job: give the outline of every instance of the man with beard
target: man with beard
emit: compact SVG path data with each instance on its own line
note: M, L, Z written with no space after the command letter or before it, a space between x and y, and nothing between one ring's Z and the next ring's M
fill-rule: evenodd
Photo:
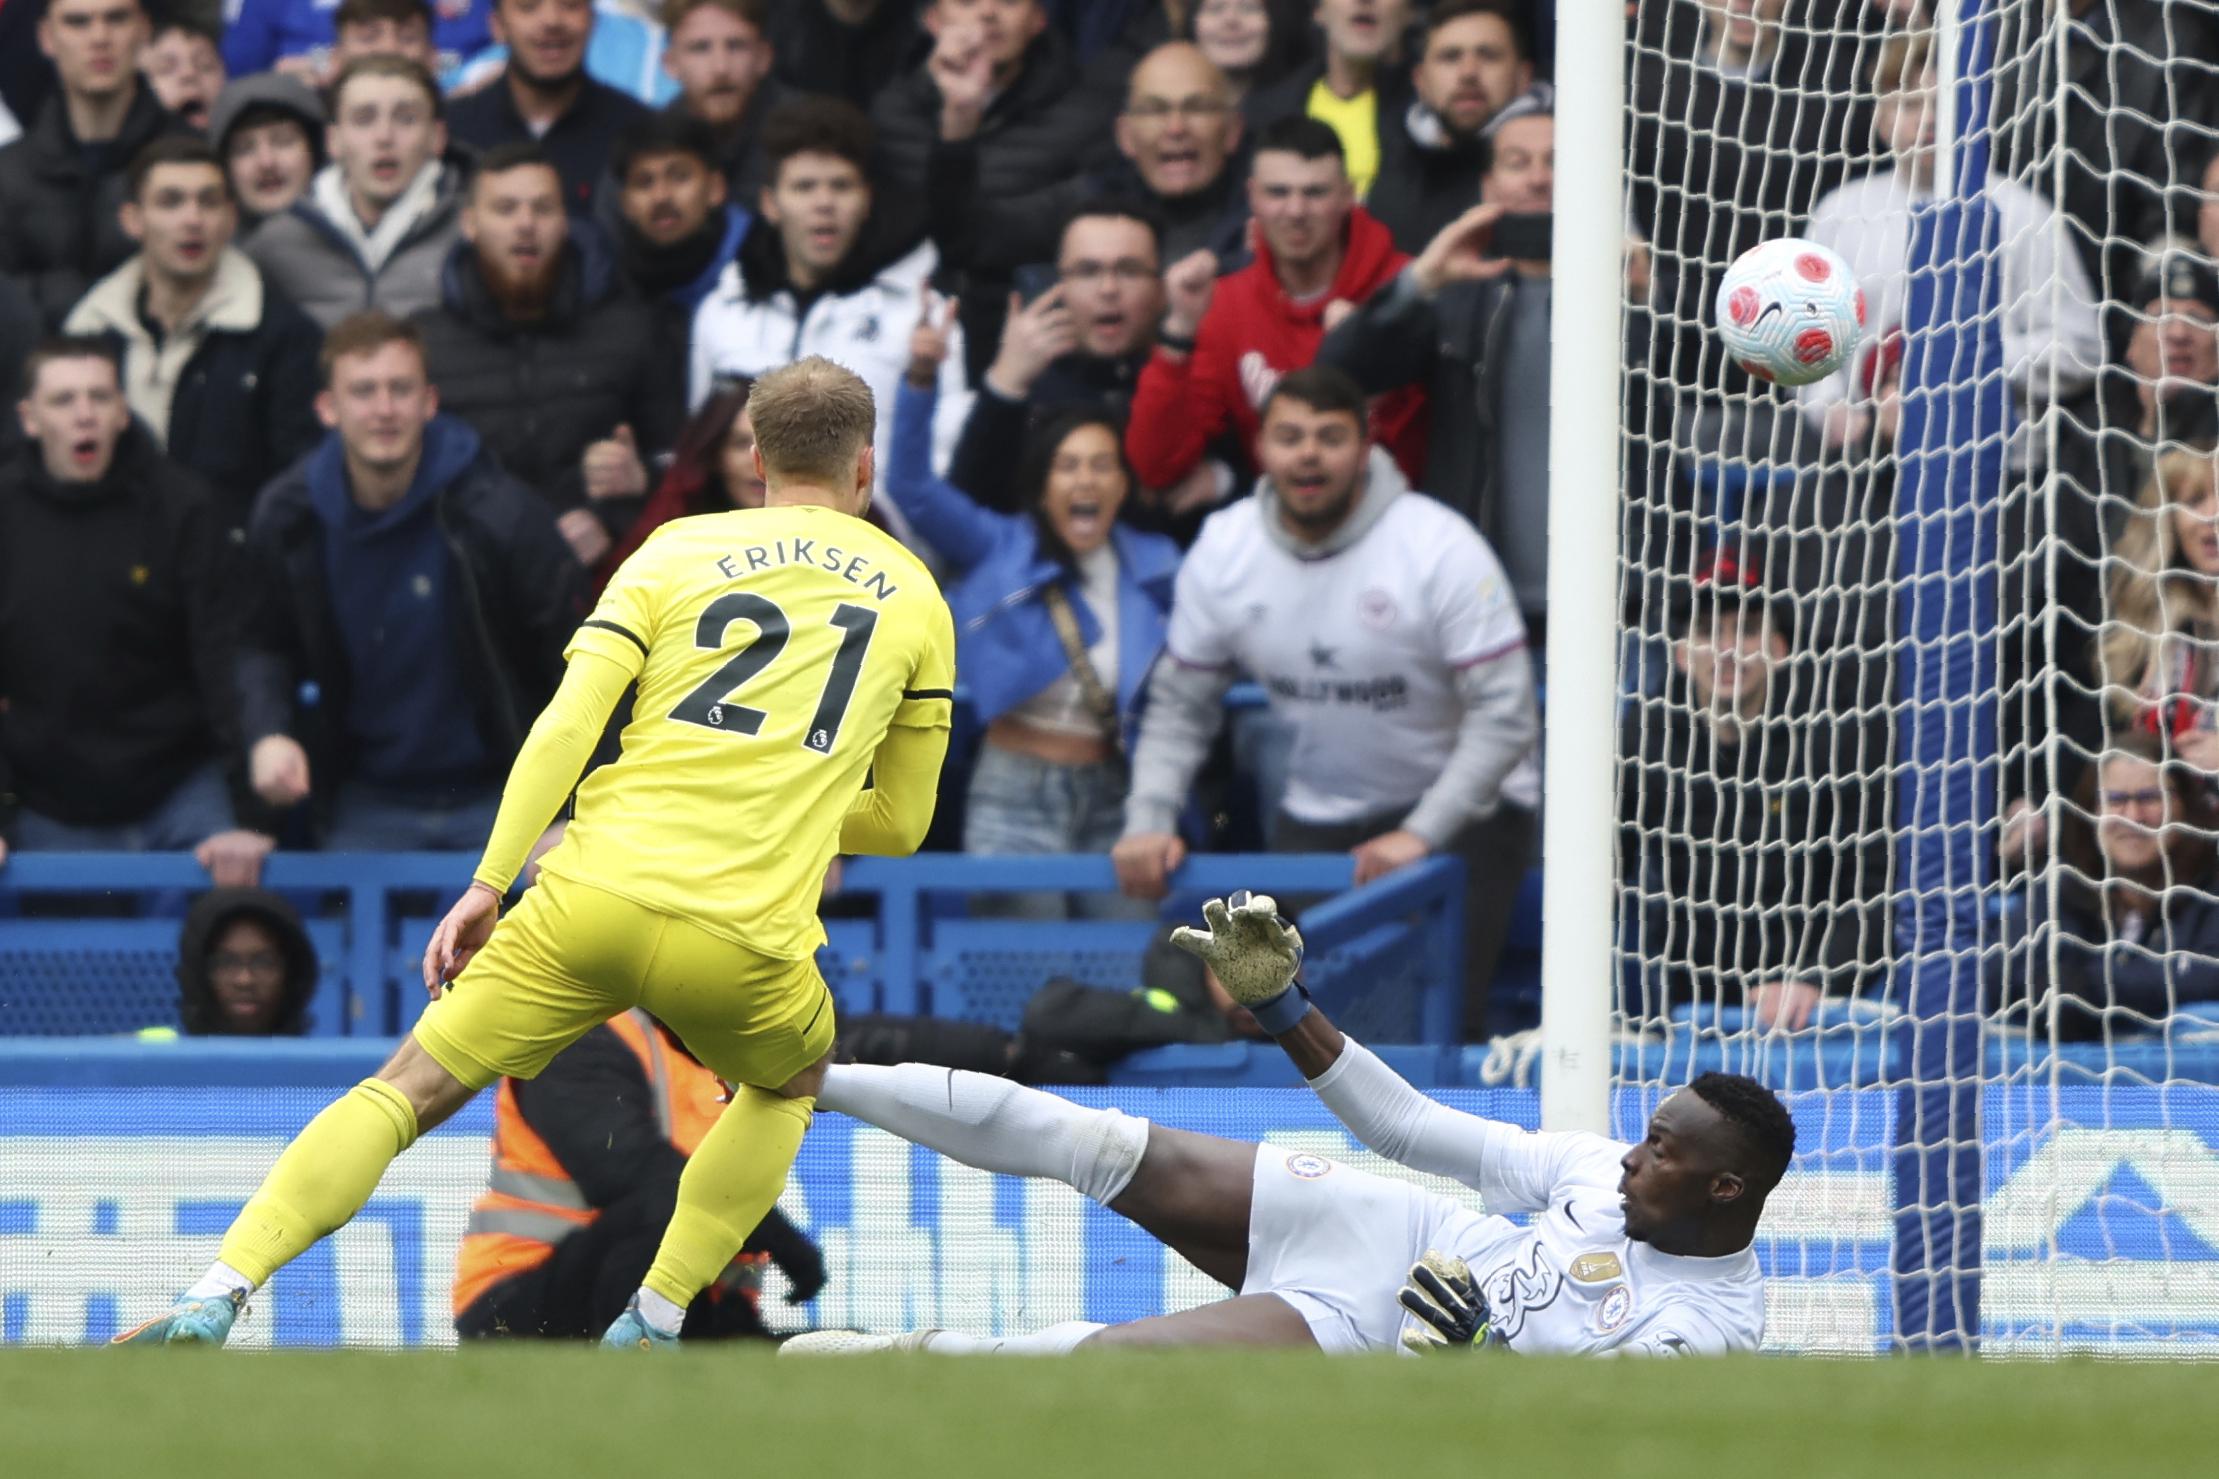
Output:
M1143 486L1174 488L1199 465L1211 440L1229 429L1245 453L1252 451L1260 426L1260 408L1279 376L1312 363L1323 337L1325 312L1333 302L1362 303L1409 260L1395 249L1384 227L1355 204L1337 135L1317 119L1294 117L1272 125L1257 146L1248 184L1257 259L1219 282L1216 261L1204 252L1173 263L1166 273L1167 308L1155 350L1137 383L1126 441L1127 454ZM1413 386L1383 398L1374 413L1374 427L1403 470L1413 480L1425 467L1424 395Z
M225 162L239 214L242 237L301 198L316 170L324 164L323 149L328 117L316 91L299 79L275 71L237 80L226 86L210 112L209 137Z
M158 138L133 162L131 197L122 208L122 227L142 247L139 253L93 287L67 320L69 333L110 338L120 349L127 403L169 457L207 481L222 529L243 530L256 491L321 437L312 406L320 331L298 308L268 290L259 268L232 244L237 219L225 172L212 144L191 136Z
M252 885L274 841L236 826L224 770L237 750L233 680L234 636L226 617L222 538L203 487L166 458L130 416L116 362L98 339L50 339L28 356L24 399L13 409L27 440L0 469L0 667L8 698L0 710L0 863L14 851L195 851L220 886Z
M228 79L215 32L198 22L172 15L153 27L150 42L140 55L140 69L161 105L193 129L205 131L210 124L210 109Z
M691 345L690 403L697 406L715 390L743 377L755 379L802 356L821 355L856 373L873 391L878 419L876 445L891 445L896 390L908 363L908 336L922 306L937 313L928 287L938 259L930 243L908 246L880 226L875 192L866 172L872 149L872 125L855 108L830 98L794 98L779 106L766 121L763 145L770 173L738 255L696 314ZM941 371L934 425L935 471L945 469L972 398L963 380L960 332ZM906 542L911 534L888 500L878 502Z
M663 70L680 85L680 94L665 111L682 114L710 130L716 153L711 158L726 176L732 199L749 202L764 181L759 142L762 121L786 90L770 77L774 51L766 38L767 0L673 0L663 8L669 36L662 58Z
M1254 673L1295 741L1272 847L1291 852L1348 851L1358 886L1444 850L1467 861L1465 1033L1484 1041L1486 994L1530 849L1538 794L1536 689L1520 612L1494 552L1467 520L1438 501L1419 496L1366 432L1364 392L1341 371L1314 365L1283 376L1264 404L1257 452L1264 473L1252 495L1210 516L1179 572L1164 657L1154 668L1133 757L1124 832L1112 855L1123 890L1156 900L1187 853L1176 824L1223 717L1223 696L1238 672Z
M618 268L630 292L657 308L659 352L680 364L685 360L693 316L737 254L752 215L729 196L726 177L719 168L717 140L707 125L674 108L637 119L618 136L612 161L618 211L615 229Z
M583 62L596 17L591 0L497 0L492 19L495 38L508 48L509 58L497 79L454 104L449 121L456 140L482 153L506 143L536 142L562 178L564 204L571 215L591 218L618 130L647 110L635 98L588 75Z
M1382 172L1366 199L1366 207L1387 227L1399 248L1415 255L1447 224L1479 201L1485 139L1512 117L1553 108L1554 89L1547 81L1535 82L1526 22L1521 12L1504 0L1448 0L1429 11L1412 77L1416 96L1399 117L1381 119Z
M52 62L59 86L29 119L23 136L0 150L0 275L16 277L28 285L48 327L58 326L92 282L131 255L132 245L118 225L128 163L152 138L186 128L163 109L138 68L149 25L138 0L51 0L36 29L40 48Z
M658 351L654 313L622 293L599 231L564 214L561 180L551 160L529 143L500 146L482 157L462 211L462 236L446 266L441 307L420 316L427 370L445 412L467 421L507 472L546 498L581 565L593 566L635 514L647 483L636 454L660 454L674 442L684 408L678 358ZM601 476L588 447L609 438L635 450L632 477Z
M465 171L460 161L446 161L447 136L439 90L419 62L374 54L349 61L331 88L332 121L326 135L334 161L316 174L306 195L259 227L245 247L270 282L326 329L351 314L373 307L398 315L416 312L438 303L442 266L459 230L458 215Z

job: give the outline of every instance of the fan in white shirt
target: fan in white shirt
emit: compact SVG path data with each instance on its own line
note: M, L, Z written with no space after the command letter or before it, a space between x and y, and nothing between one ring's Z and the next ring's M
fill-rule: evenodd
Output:
M1873 69L1875 138L1895 163L1837 188L1818 201L1803 235L1840 253L1867 295L1870 325L1865 345L1840 372L1796 391L1802 414L1822 427L1827 444L1860 447L1876 432L1883 444L1893 445L1897 402L1890 378L1889 345L1907 326L1913 210L1934 197L1937 87L1924 32L1894 35L1879 48ZM1982 191L1997 217L1998 323L2005 374L2024 407L2038 409L2051 398L2074 395L2089 383L2104 360L2100 315L2081 258L2071 247L2064 218L2051 202L2019 182L1994 176ZM2012 446L2013 466L2024 466L2032 439L2022 433Z
M1265 897L1204 906L1211 930L1174 933L1277 1038L1323 1101L1364 1146L1413 1169L1451 1177L1480 1193L1492 1216L1415 1185L1368 1174L1323 1157L1162 1127L1115 1111L1087 1109L995 1077L922 1065L833 1067L818 1102L984 1170L1059 1180L1121 1214L1237 1293L1215 1304L1111 1327L1075 1320L1023 1335L993 1338L931 1329L898 1336L829 1331L795 1338L785 1349L801 1355L906 1348L946 1353L1057 1354L1085 1345L1277 1345L1339 1352L1460 1350L1487 1344L1521 1353L1690 1355L1755 1350L1764 1329L1763 1281L1752 1243L1767 1197L1788 1169L1796 1132L1785 1106L1755 1079L1708 1073L1661 1104L1637 1146L1586 1134L1532 1133L1437 1105L1332 1026L1295 981L1301 940ZM1533 1213L1523 1228L1500 1214Z

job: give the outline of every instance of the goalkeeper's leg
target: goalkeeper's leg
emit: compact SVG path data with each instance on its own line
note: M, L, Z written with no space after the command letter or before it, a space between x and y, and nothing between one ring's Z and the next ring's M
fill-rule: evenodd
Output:
M1256 1147L1160 1126L1109 1109L1089 1109L1044 1092L986 1075L915 1064L894 1066L838 1065L829 1069L817 1104L850 1115L974 1167L1004 1174L1060 1181L1131 1220L1217 1281L1237 1290L1245 1278Z

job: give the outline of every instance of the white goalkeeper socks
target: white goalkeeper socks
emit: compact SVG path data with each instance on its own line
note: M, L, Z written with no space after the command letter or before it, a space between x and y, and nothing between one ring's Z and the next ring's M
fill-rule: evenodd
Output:
M816 1107L842 1112L976 1168L1005 1174L1058 1180L1105 1206L1128 1186L1145 1152L1149 1122L1111 1110L1086 1109L1050 1094L987 1075L918 1064L894 1066L836 1065L829 1069Z
M921 1349L935 1354L967 1355L1060 1355L1069 1353L1088 1337L1106 1327L1098 1322L1067 1321L1027 1334L1002 1337L982 1337L947 1331L932 1332L922 1339Z
M256 1286L249 1278L219 1261L211 1265L202 1278L186 1291L184 1297L190 1299L205 1299L242 1293L251 1294Z

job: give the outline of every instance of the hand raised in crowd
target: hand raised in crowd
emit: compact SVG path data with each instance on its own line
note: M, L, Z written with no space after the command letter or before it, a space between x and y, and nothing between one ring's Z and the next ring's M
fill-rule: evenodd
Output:
M1129 896L1151 900L1161 899L1168 893L1168 879L1186 859L1187 849L1182 839L1173 833L1134 833L1121 838L1112 849L1111 856L1121 891Z
M596 565L612 546L612 540L598 516L589 508L573 508L559 515L556 521L558 531L569 545L580 564L589 567Z
M195 859L210 873L212 881L216 887L253 887L259 885L262 863L275 848L275 838L262 833L244 829L232 829L214 834L200 842L194 850Z
M936 295L928 282L920 286L920 316L910 338L910 356L905 375L910 384L919 389L931 388L936 382L941 367L950 353L950 343L959 308L958 300L948 297L935 306Z
M647 490L648 478L647 469L639 454L633 431L628 424L620 424L608 438L590 444L582 456L582 466L586 495L593 500L643 496Z
M1999 852L2007 868L2023 862L2028 856L2045 851L2048 841L2048 821L2045 811L2031 806L2024 796L2013 798L2003 812Z
M1205 248L1183 257L1166 271L1164 278L1167 306L1163 324L1164 333L1173 337L1191 341L1196 335L1211 303L1217 278L1219 263L1214 253Z
M928 73L942 98L940 136L944 141L957 142L974 136L982 123L992 91L994 63L982 28L974 24L953 21L943 26L927 64Z
M1145 496L1166 515L1177 518L1211 506L1229 491L1233 480L1229 469L1215 458L1206 458L1166 490L1145 490Z
M304 749L288 735L272 734L256 742L250 753L250 784L256 795L272 806L283 807L294 805L309 795L311 787L309 763Z
M1431 297L1452 283L1488 280L1509 272L1510 260L1494 254L1493 230L1505 211L1498 205L1484 204L1472 207L1440 230L1411 264L1412 283L1423 296Z
M2175 747L2176 754L2182 761L2200 771L2219 774L2219 730L2198 727L2178 736Z
M1356 865L1354 882L1359 887L1419 861L1432 853L1431 845L1419 835L1405 829L1397 829L1364 842L1350 851Z
M1078 340L1077 325L1065 301L1063 288L1060 284L1027 305L1017 293L1011 293L1001 343L986 376L988 386L1010 401L1023 401L1050 364L1075 350Z
M1778 979L1762 982L1750 993L1749 1008L1757 1028L1792 1032L1804 1030L1809 1024L1823 995L1818 986L1801 980Z

